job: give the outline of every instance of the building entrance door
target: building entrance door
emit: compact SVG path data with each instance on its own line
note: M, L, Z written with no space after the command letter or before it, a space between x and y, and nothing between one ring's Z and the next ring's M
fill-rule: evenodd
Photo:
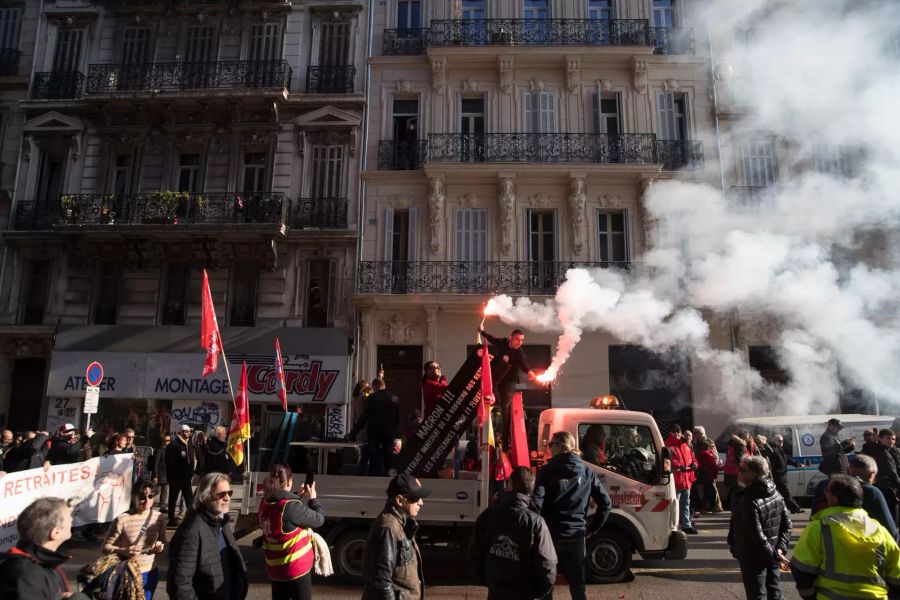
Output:
M414 410L421 408L421 382L423 371L423 346L379 345L377 349L377 363L383 366L387 388L398 397L400 409L400 431L405 429Z

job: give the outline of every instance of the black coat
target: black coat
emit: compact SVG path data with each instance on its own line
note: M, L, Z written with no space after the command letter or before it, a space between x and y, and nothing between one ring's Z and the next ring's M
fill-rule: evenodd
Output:
M728 538L729 547L733 556L741 563L760 567L776 565L779 561L777 550L782 550L786 555L792 529L792 524L783 500L770 479L762 477L751 485L736 492L732 505L731 523Z
M41 467L48 451L47 443L50 438L48 434L39 434L30 440L24 441L13 449L9 451L4 461L4 470L8 472L16 472Z
M849 440L841 441L838 434L826 429L820 438L820 445L822 457L822 461L819 466L819 471L827 475L838 473L847 474L849 467L849 462L847 456L847 452L852 451L853 447Z
M511 391L520 381L520 372L527 374L531 369L526 356L524 350L521 346L516 349L510 347L508 338L498 338L493 336L482 330L479 331L488 341L493 348L492 353L498 358L494 360L503 360L504 356L508 357L509 368L499 382L495 382L495 387L499 390Z
M248 581L245 564L235 539L228 515L220 520L205 510L191 511L176 531L169 546L169 571L166 584L167 592L171 600L244 600L248 591ZM219 532L224 535L227 549L228 571L231 575L231 595L226 597L225 571L219 548Z
M382 389L371 394L367 397L364 410L348 436L352 439L365 426L369 442L390 436L397 437L400 418L399 406L394 397L393 393L386 389Z
M0 553L0 597L4 600L59 600L63 592L69 591L69 586L60 566L71 557L37 546L21 542L17 546L18 550L25 553L8 552Z
M491 600L524 600L542 598L552 589L556 579L557 557L547 525L538 513L530 509L530 498L524 494L509 492L504 494L496 504L488 508L479 515L468 551L468 561L471 570L478 580L489 588Z
M869 448L871 457L875 460L878 468L875 485L883 491L893 491L895 496L900 490L900 474L898 474L898 465L893 454L890 450L879 443Z
M544 518L554 538L570 538L586 534L589 502L592 497L598 506L591 526L598 530L606 520L612 507L611 500L601 481L581 458L573 453L562 453L550 459L537 473L534 491L532 497L533 502Z
M174 483L190 481L194 473L193 454L193 446L185 443L176 435L167 447L165 456L167 477L168 483Z
M202 466L202 473L221 472L219 473L230 474L231 470L232 462L227 452L227 443L222 441L215 437L211 437L207 439L204 451L204 458Z
M783 447L772 445L770 447L769 445L770 451L767 457L773 475L780 476L786 474L788 465L796 467L801 466L790 458L786 457Z
M269 501L291 500L284 507L282 511L282 530L286 533L298 528L305 528L316 529L324 525L325 517L320 505L316 499L310 499L307 504L300 496L290 492L278 491L273 498L268 498Z

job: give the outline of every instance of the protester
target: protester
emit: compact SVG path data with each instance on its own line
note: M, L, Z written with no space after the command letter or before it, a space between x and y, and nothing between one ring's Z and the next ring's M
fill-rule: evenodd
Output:
M0 434L0 471L5 470L4 465L6 458L9 453L15 446L14 439L14 433L10 430L3 430Z
M838 473L846 474L848 469L848 462L847 453L853 451L855 447L855 438L841 441L838 435L843 426L839 419L833 418L828 421L826 430L820 438L822 461L819 466L819 471L827 475Z
M793 576L800 596L805 600L820 598L900 598L900 549L888 531L862 509L863 491L861 483L849 475L833 474L825 490L828 507L814 516L801 534L790 563Z
M694 499L696 495L695 490L697 479L697 473L699 466L696 455L693 449L693 432L689 429L685 429L682 434L683 448L688 456L691 467L688 472L690 482L689 495L688 499L690 504L691 516L692 521L700 516L697 507L700 503L695 503Z
M78 439L76 428L71 424L65 424L60 427L56 436L52 439L49 451L47 452L46 459L52 465L71 464L78 462L84 458L82 455L83 448L89 444L89 439L93 434L93 430L87 429L84 439Z
M440 366L438 362L432 360L425 363L423 368L424 372L422 382L422 392L424 411L422 414L427 417L437 404L448 385L448 381L446 377L442 375Z
M468 552L468 561L471 570L481 584L488 586L488 600L532 600L545 598L552 591L556 578L556 568L557 558L549 530L543 518L530 508L530 496L534 489L535 477L528 467L516 467L507 481L504 492L496 503L483 511L478 518Z
M546 521L552 537L558 560L558 568L568 582L573 600L586 600L584 563L586 555L587 513L592 498L596 504L591 530L599 530L606 521L612 506L611 499L600 480L575 451L575 440L573 435L565 430L552 434L549 444L551 459L538 471L532 501Z
M872 429L866 429L863 433L863 445L861 451L864 454L871 456L873 455L873 450L878 444L879 431L876 427Z
M70 557L59 552L59 547L71 537L72 514L65 500L52 497L44 497L34 501L18 515L16 525L19 538L14 548L7 552L0 553L0 598L7 600L88 600L87 596L81 593L72 593L69 583L61 567Z
M868 515L877 521L886 528L894 539L898 540L898 530L895 519L891 515L889 507L882 492L874 485L878 471L878 465L872 457L864 454L857 454L849 461L849 475L859 480L863 489L863 500L862 507Z
M299 495L292 493L292 471L287 464L275 464L265 482L265 498L259 505L258 523L265 536L263 547L266 560L266 573L271 581L272 600L312 600L312 573L315 557L310 530L322 527L325 517L316 499L315 483L302 486ZM303 497L308 498L308 503L304 504Z
M167 446L171 443L171 435L168 433L164 433L161 437L161 445L154 453L153 477L152 482L159 489L159 503L160 511L164 514L168 514L168 504L169 488L167 476L166 461L165 455Z
M717 477L723 466L716 449L714 441L706 437L704 444L704 450L697 456L698 468L698 481L701 485L703 491L701 497L701 510L718 513L723 511L717 487Z
M135 439L136 433L134 429L130 428L126 428L124 431L125 439L126 443L124 447L125 452L130 453L135 453Z
M41 467L45 462L46 455L48 451L48 442L50 438L48 432L42 432L26 431L23 441L8 452L4 461L4 471L9 472L17 472Z
M377 378L372 381L373 393L367 397L365 409L348 435L349 439L354 439L357 433L365 427L371 456L369 474L375 476L386 476L391 466L392 461L394 440L397 436L399 424L399 406L393 394L386 388L384 380Z
M772 444L768 446L768 459L772 475L772 478L777 490L781 495L785 504L792 515L803 511L792 497L787 480L787 469L788 465L798 468L802 466L784 453L784 440L782 435L775 435Z
M584 460L598 466L603 466L607 464L606 447L606 433L602 424L592 424L587 429L581 441L580 447L582 454Z
M894 521L898 521L898 509L900 490L900 475L898 472L899 466L890 450L895 446L896 438L893 430L884 428L879 431L877 443L869 448L870 454L877 464L877 476L874 484L883 494L888 506L889 512Z
M676 493L679 507L679 526L684 533L693 534L699 533L691 522L692 512L690 501L690 491L694 478L694 474L698 466L689 445L682 436L682 431L680 426L676 424L670 428L670 434L665 441L665 445L669 450L672 470L674 477Z
M214 472L231 474L233 462L227 452L227 428L223 426L216 426L214 436L207 439L204 450L204 458L202 464L203 474Z
M698 464L698 468L696 472L696 480L691 488L691 505L693 510L697 513L705 512L706 508L705 497L707 493L706 487L701 479L701 473L699 467L699 462L700 455L705 449L706 432L704 426L693 426L691 447Z
M108 533L101 551L106 554L115 554L124 560L135 559L140 570L146 600L151 600L156 589L159 579L158 569L154 566L155 556L163 552L166 540L166 517L153 509L154 494L152 484L147 481L142 481L132 486L131 504L130 510L116 518Z
M123 433L116 433L111 437L108 449L105 454L107 456L125 454L129 454L133 452L126 449L127 443L126 435Z
M249 587L245 564L234 536L228 512L232 493L229 476L221 473L209 473L200 479L196 495L193 499L192 508L174 534L169 551L169 568L166 589L171 600L243 600L247 595Z
M191 481L193 476L194 466L193 454L194 450L189 441L191 434L191 427L185 424L180 429L170 444L166 447L165 456L167 479L169 484L168 515L169 521L173 523L177 520L175 511L179 494L182 496L186 505L192 505L192 494Z
M724 488L725 494L722 502L725 509L729 510L731 506L731 499L738 486L738 475L740 462L747 454L747 440L750 434L745 430L741 429L737 429L729 440L726 452L726 458L724 466Z
M494 392L496 400L501 410L502 421L501 436L501 443L504 451L509 451L510 445L512 410L512 399L519 381L519 372L525 373L530 381L537 381L536 375L530 367L522 345L525 339L524 333L518 329L514 329L507 338L498 338L491 335L482 329L478 329L478 333L484 336L493 348L495 360L499 359L508 364L510 368L506 372L499 380L494 382Z
M792 524L783 500L769 476L769 465L763 456L750 456L743 458L739 466L739 480L744 487L735 493L728 536L728 544L732 555L738 560L747 600L781 600L780 575L780 564L785 560L792 529Z
M388 498L385 508L372 524L366 542L363 567L364 585L362 600L376 600L402 598L409 600L424 600L424 586L423 569L420 552L415 537L418 527L415 519L423 505L423 499L431 495L431 489L423 488L417 479L408 473L402 473L391 479L386 491Z
M372 392L372 388L368 381L364 380L359 380L354 387L351 396L353 418L357 419L364 413L367 398ZM369 469L371 454L369 450L368 440L365 429L361 429L357 434L355 440L360 442L359 451L359 462L357 468L357 475L362 476L367 474ZM349 435L348 438L353 439Z

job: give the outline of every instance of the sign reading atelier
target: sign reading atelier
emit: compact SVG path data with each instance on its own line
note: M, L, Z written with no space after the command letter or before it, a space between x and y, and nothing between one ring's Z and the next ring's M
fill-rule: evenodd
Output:
M471 353L453 378L430 414L424 416L423 421L412 438L405 444L397 460L397 471L410 473L418 477L433 477L442 468L455 440L468 428L477 414L481 398L481 359L475 350ZM496 357L492 362L491 373L494 381L500 381L510 366Z

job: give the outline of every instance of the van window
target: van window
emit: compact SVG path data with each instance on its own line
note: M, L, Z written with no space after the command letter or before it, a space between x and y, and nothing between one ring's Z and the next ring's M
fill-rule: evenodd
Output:
M550 423L545 423L542 428L539 446L539 451L546 451L549 445L550 433Z
M646 426L587 423L578 425L578 437L579 447L585 461L644 483L654 484L658 478L659 450L656 446L651 430Z
M739 429L744 429L750 432L751 436L761 435L766 436L768 444L773 445L775 435L782 435L784 442L783 448L786 456L790 457L794 456L793 435L792 428L786 426L772 427L768 427L756 425L732 425L727 428L716 438L715 442L718 452L727 454L729 442L732 440L733 432Z

